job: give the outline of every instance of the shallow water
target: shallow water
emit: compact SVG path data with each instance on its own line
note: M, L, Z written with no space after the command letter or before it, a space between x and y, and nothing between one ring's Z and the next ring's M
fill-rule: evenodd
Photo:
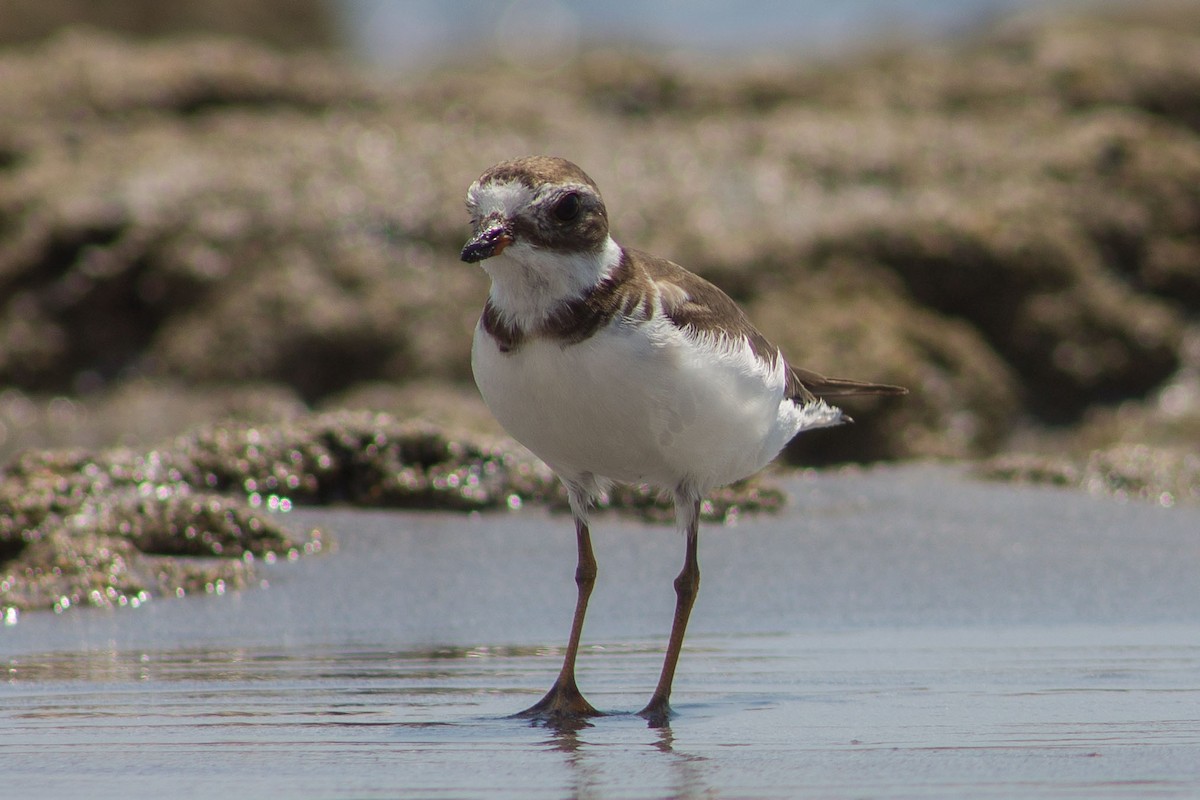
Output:
M788 480L792 503L784 514L701 529L703 585L677 678L672 726L658 731L634 715L654 685L673 605L671 581L683 557L674 531L602 515L593 526L601 571L585 632L579 679L592 703L613 713L575 731L551 730L507 717L538 698L555 674L572 609L574 543L569 519L536 511L480 516L346 512L294 513L294 523L320 525L337 539L335 553L264 568L267 587L224 596L153 601L136 610L28 614L0 633L0 781L4 797L588 797L1191 797L1200 786L1200 509L1126 504L1066 492L972 483L948 468L906 468Z

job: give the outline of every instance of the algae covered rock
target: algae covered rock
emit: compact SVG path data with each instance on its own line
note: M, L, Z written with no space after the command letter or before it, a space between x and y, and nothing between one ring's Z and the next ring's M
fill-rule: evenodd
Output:
M913 391L905 401L861 408L858 428L798 444L791 456L812 462L991 453L1026 426L1076 426L1101 406L1144 401L1182 369L1184 332L1200 314L1200 123L1200 15L1184 4L1177 9L1094 13L1000 23L974 36L811 63L797 59L711 65L615 47L589 49L551 74L538 76L478 56L425 74L373 75L323 54L282 52L243 40L208 37L142 42L80 29L0 52L0 381L26 393L97 396L144 377L198 387L275 383L315 407L367 383L468 385L470 335L487 290L486 275L457 261L466 228L462 192L486 165L521 154L552 151L582 164L603 188L617 240L676 261L722 285L798 363L826 373L902 383Z
M1123 500L1149 501L1167 508L1180 503L1200 503L1200 453L1189 447L1154 447L1146 445L1117 445L1112 447L1095 450L1085 456L1013 454L998 456L980 465L977 473L986 479L1082 489L1092 494L1110 496Z
M0 471L0 608L68 608L74 605L138 605L151 597L238 588L253 578L257 561L321 552L326 543L319 530L294 530L286 512L296 506L350 505L358 507L471 511L520 507L528 502L566 509L566 494L553 474L527 451L508 440L451 435L427 423L405 422L381 413L339 411L274 423L233 422L208 426L148 451L123 448L95 451L29 451ZM717 492L703 508L706 518L732 520L741 513L776 509L784 502L782 492L756 480ZM616 489L603 505L651 519L669 518L670 502L643 486Z

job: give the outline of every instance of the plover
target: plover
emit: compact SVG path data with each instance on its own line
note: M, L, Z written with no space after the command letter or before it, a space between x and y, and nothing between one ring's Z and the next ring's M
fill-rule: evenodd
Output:
M577 536L577 602L561 672L545 697L520 715L558 721L600 714L578 690L574 673L583 622L597 572L589 531L589 509L612 482L649 484L672 494L677 525L685 539L685 565L674 582L677 604L661 675L650 701L639 713L655 726L667 724L673 677L699 582L697 543L701 501L709 490L744 478L765 467L798 432L849 422L847 415L824 400L847 395L904 395L902 387L832 378L791 366L722 290L673 262L618 244L610 236L606 208L596 184L577 165L558 157L536 156L496 164L470 186L466 200L474 232L460 253L464 262L480 262L491 279L490 293L474 334L471 368L484 401L503 427L553 470L566 487Z

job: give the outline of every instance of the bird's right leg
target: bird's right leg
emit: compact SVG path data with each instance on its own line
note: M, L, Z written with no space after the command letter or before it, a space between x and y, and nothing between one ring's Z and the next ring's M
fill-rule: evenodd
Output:
M552 687L540 701L516 716L549 720L601 715L582 695L577 686L575 676L575 665L588 603L597 573L597 564L593 554L586 516L576 513L575 518L578 553L578 562L575 577L578 593L570 635L560 674Z

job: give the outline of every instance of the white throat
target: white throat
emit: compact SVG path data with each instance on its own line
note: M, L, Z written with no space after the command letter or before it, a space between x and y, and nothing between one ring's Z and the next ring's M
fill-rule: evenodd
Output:
M609 276L620 264L621 248L609 236L599 251L573 254L543 250L520 241L506 247L501 254L480 263L492 280L490 301L505 321L523 330L533 329L543 322L562 303L579 297Z

